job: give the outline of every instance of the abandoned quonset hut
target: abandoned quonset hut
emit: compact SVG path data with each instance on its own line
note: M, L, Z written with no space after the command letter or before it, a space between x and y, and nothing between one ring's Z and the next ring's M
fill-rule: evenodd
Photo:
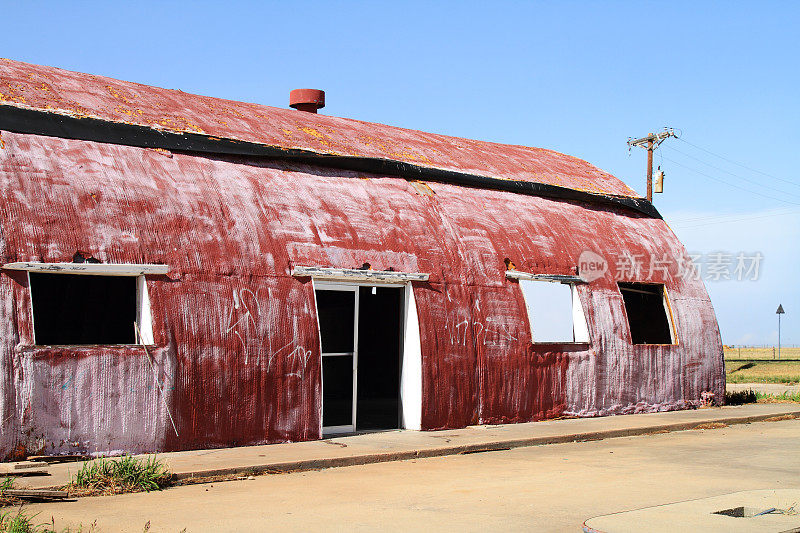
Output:
M0 455L162 451L317 439L326 434L385 428L432 429L539 420L562 416L594 416L690 408L711 397L720 403L724 387L721 340L713 308L701 281L682 272L684 248L653 206L618 179L584 161L546 149L494 144L315 114L324 94L306 90L292 92L294 110L217 99L3 59L0 63L0 421Z

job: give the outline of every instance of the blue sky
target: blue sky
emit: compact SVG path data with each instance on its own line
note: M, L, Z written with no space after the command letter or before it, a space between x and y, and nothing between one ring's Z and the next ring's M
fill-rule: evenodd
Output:
M800 2L392 2L130 2L122 6L109 2L0 2L4 30L0 34L0 56L226 98L286 107L290 88L311 87L326 89L325 113L464 137L550 148L586 159L644 193L645 152L627 150L626 139L669 126L680 129L683 140L668 140L654 158L667 173L665 192L654 201L688 249L705 255L718 251L763 253L759 281L707 282L726 343L774 343L777 339L776 306L784 304L783 343L800 343L800 286L797 273L800 260L800 183L796 163L800 36Z

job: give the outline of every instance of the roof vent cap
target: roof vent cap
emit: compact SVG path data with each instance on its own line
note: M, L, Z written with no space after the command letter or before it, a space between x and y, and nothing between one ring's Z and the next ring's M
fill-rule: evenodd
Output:
M290 107L294 108L300 111L304 111L313 113L317 113L317 110L325 106L325 92L317 89L295 89L290 91Z

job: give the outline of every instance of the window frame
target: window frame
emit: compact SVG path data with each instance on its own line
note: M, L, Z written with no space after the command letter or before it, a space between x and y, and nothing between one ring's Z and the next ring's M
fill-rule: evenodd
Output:
M514 276L507 275L508 278L516 279L524 301L532 345L590 345L592 341L586 318L586 312L576 286L580 283L586 283L580 278L569 276L554 276L527 274L514 271ZM534 326L532 312L532 302L529 302L522 284L523 282L544 283L555 283L568 286L570 290L573 340L569 341L563 340L549 340L537 341L534 334ZM581 319L576 321L576 314Z
M119 347L121 348L139 346L151 347L155 346L152 321L152 311L145 273L137 273L137 269L124 269L116 268L123 265L91 264L79 263L74 264L77 268L62 269L46 268L47 264L35 263L29 263L25 265L36 265L32 268L9 268L4 265L3 269L18 270L26 270L31 328L32 346L38 348L46 347L77 348L96 346ZM136 277L136 310L135 314L138 331L134 331L134 339L139 342L129 343L95 344L38 344L36 340L36 330L34 310L34 298L31 286L31 272L54 275L66 274L92 276L131 277ZM124 265L128 267L132 266L147 267L151 265ZM107 270L101 267L112 267ZM147 269L138 269L143 272ZM159 267L163 265L153 265Z
M671 304L666 284L662 283L643 281L633 281L628 280L624 281L617 281L616 285L622 301L622 307L627 327L628 337L628 341L631 346L676 346L680 345ZM662 303L667 321L671 343L634 343L630 323L630 319L620 283L636 284L656 287L661 286Z

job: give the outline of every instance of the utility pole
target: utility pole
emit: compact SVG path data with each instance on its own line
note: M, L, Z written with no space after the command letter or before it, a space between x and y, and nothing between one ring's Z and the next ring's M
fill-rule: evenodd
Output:
M635 146L645 148L647 152L647 200L652 203L653 199L653 151L665 140L670 137L677 137L672 128L666 128L663 132L655 133L650 133L646 136L638 139L629 138L628 142L629 148Z

